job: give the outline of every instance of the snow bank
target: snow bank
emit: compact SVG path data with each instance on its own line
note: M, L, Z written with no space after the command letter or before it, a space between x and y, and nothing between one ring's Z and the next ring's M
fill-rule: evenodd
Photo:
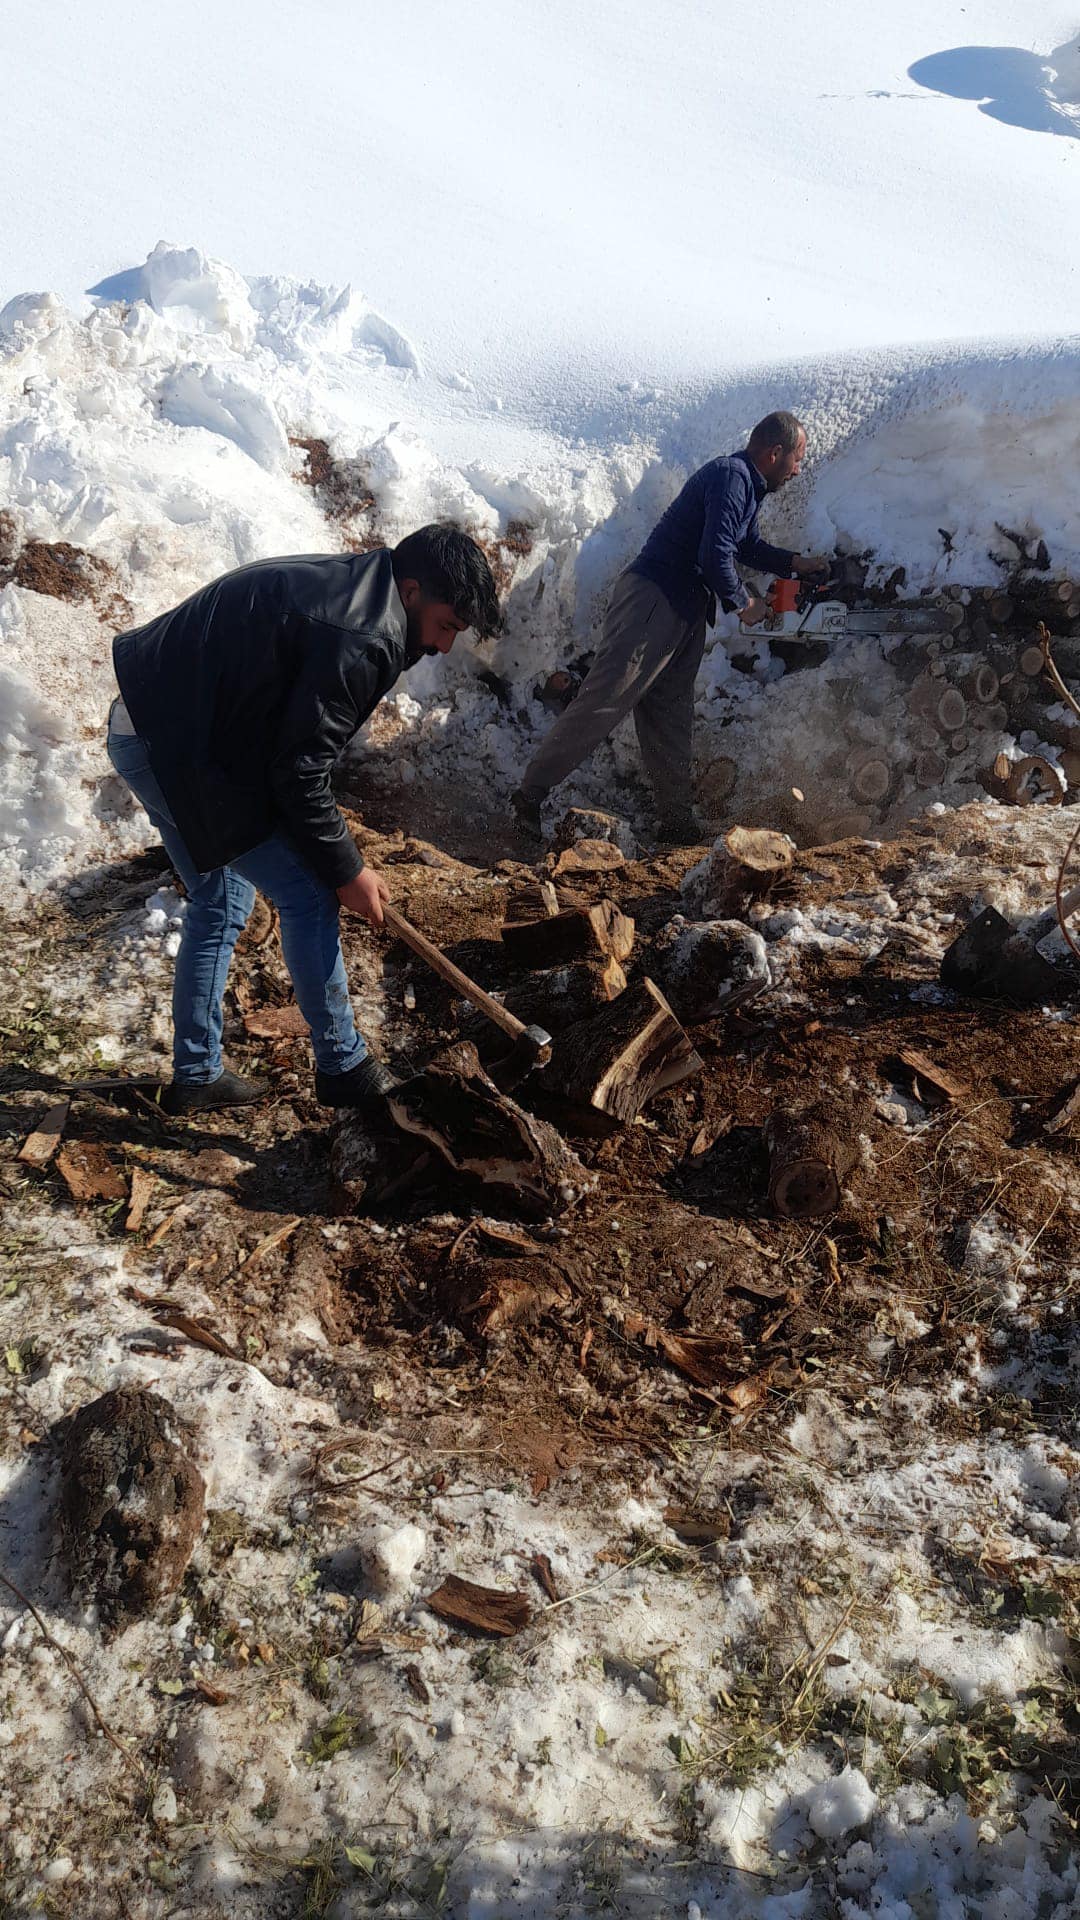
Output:
M140 268L105 284L98 306L79 319L50 294L18 296L0 312L0 490L9 514L8 543L67 541L97 563L93 593L62 601L0 572L0 694L7 745L0 780L0 873L33 889L86 860L131 844L134 829L126 798L105 777L101 735L111 692L110 631L156 612L223 570L269 553L327 550L349 537L392 541L430 517L452 515L498 549L512 570L506 633L495 648L461 644L450 663L423 663L380 714L361 753L386 761L396 780L426 775L505 791L551 716L537 696L550 669L580 662L593 646L607 588L689 472L717 450L737 445L768 404L795 403L810 426L811 470L766 511L774 538L873 554L872 581L904 564L910 590L996 582L997 521L1046 541L1055 573L1080 574L1080 473L1066 455L1080 432L1080 342L907 355L891 352L726 377L703 392L616 398L572 440L521 417L500 419L475 392L425 376L407 339L360 295L267 276L251 279L197 251L159 244ZM886 804L890 821L939 796L953 803L974 796L976 771L1009 741L1000 707L988 705L947 767L947 786L928 789L915 773L923 725L909 708L910 642L844 640L814 673L795 673L722 620L698 682L698 751L705 813L792 813L791 784L806 792L799 832L851 822L845 784L874 751L890 754L898 770ZM644 789L629 727L562 789L562 800L616 797L621 810L639 818ZM353 518L328 519L303 474L301 439L324 439L356 485Z

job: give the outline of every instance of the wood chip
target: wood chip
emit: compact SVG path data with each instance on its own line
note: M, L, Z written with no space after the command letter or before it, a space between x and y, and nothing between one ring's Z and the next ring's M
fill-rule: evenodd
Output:
M729 1340L706 1335L670 1333L638 1313L627 1314L623 1324L625 1332L631 1337L641 1337L648 1348L660 1350L666 1360L700 1386L714 1386L731 1368L731 1344Z
M546 1554L536 1552L530 1564L530 1570L550 1601L556 1602L560 1597L549 1558Z
M430 1704L432 1696L430 1690L425 1682L418 1666L415 1662L409 1662L403 1669L404 1677L411 1693L424 1705Z
M924 1089L928 1087L936 1093L940 1101L961 1100L970 1090L968 1084L955 1078L939 1067L924 1054L912 1048L901 1048L899 1056L901 1060Z
M39 1124L26 1139L17 1157L20 1163L38 1168L45 1167L57 1151L70 1110L70 1101L63 1100L50 1107Z
M79 1204L96 1200L117 1201L127 1198L127 1186L123 1174L112 1162L106 1150L99 1142L71 1142L64 1145L57 1154L56 1165L73 1199Z
M130 1233L138 1232L141 1227L152 1195L157 1184L156 1176L142 1168L135 1168L132 1174L129 1207L125 1223L125 1230Z
M257 1009L244 1015L243 1022L245 1030L254 1037L268 1039L306 1037L311 1030L297 1005L291 1003L283 1007Z
M210 1705L222 1705L228 1703L229 1695L225 1690L213 1684L200 1675L194 1675L193 1680L193 1687L200 1697Z
M450 1574L427 1599L426 1604L441 1618L476 1631L508 1638L528 1625L531 1616L527 1595L516 1591L508 1592L481 1586Z
M278 1227L258 1243L248 1256L244 1264L245 1272L257 1261L269 1252L281 1244L294 1232L301 1222L301 1216L291 1216Z

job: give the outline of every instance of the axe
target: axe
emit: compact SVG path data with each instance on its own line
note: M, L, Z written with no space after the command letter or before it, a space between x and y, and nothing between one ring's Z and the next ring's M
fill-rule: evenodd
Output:
M504 1092L519 1084L533 1068L543 1068L551 1058L552 1037L539 1025L526 1026L447 958L438 947L417 930L395 907L383 902L384 924L458 994L472 1003L513 1042L510 1052L492 1066L489 1075Z

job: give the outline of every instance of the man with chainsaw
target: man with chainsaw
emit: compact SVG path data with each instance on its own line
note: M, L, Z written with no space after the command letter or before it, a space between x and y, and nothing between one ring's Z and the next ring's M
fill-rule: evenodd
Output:
M611 592L596 658L574 701L558 719L530 761L512 804L519 824L530 837L540 838L542 804L549 790L563 780L632 712L640 748L654 791L661 840L666 844L695 844L702 836L691 805L691 756L694 683L704 649L706 625L714 622L717 601L725 611L737 610L744 626L755 626L769 611L766 601L750 594L739 577L738 564L790 577L828 572L828 560L769 545L758 533L758 509L767 494L777 492L799 473L806 450L806 433L794 414L777 410L759 422L742 452L715 459L693 474Z
M222 999L233 949L260 890L278 907L283 954L313 1043L316 1098L331 1107L376 1108L393 1082L355 1027L339 936L342 907L379 927L388 890L381 876L366 867L332 795L331 773L341 753L401 673L424 657L449 653L458 635L471 627L481 638L498 632L500 616L494 580L480 547L454 526L433 524L408 535L395 549L265 560L235 570L113 643L119 695L110 712L108 750L113 765L148 813L183 884L187 900L173 989L174 1077L161 1102L174 1114L247 1104L266 1092L265 1083L243 1079L222 1063Z

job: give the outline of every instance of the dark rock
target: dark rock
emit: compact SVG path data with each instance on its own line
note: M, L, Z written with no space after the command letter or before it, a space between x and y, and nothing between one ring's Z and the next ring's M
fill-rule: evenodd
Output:
M103 1626L116 1632L157 1607L179 1585L203 1521L205 1491L203 1479L184 1447L188 1436L166 1400L139 1387L111 1391L82 1407L69 1424L61 1459L61 1529L74 1592L97 1603Z

